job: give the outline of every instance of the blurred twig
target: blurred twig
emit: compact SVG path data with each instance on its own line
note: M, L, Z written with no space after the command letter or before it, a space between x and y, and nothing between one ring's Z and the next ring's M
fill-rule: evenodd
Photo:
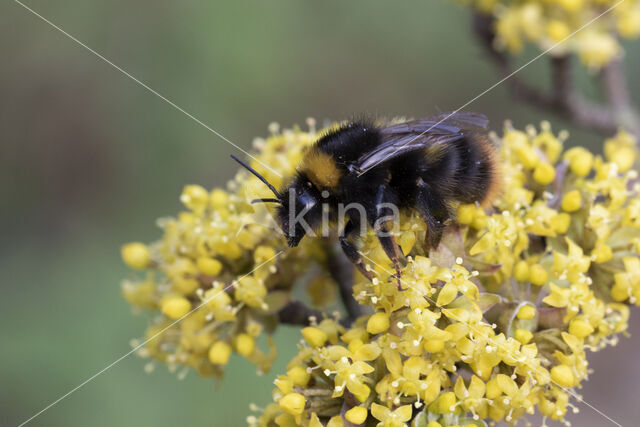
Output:
M359 304L353 296L354 270L352 263L346 257L340 248L336 247L335 243L327 240L325 247L327 255L327 268L329 272L338 285L339 295L348 315L339 321L343 326L348 327L354 322L356 318L365 314L364 307ZM327 316L326 313L309 307L302 302L297 300L292 300L278 312L278 317L281 323L286 324L308 326L311 324L310 320L311 316L320 321Z
M640 138L640 115L638 111L635 107L631 98L624 69L622 59L614 59L601 70L601 80L604 90L605 97L612 109L618 124Z
M303 302L297 300L293 300L278 311L278 317L281 323L286 324L307 326L311 325L310 318L314 317L319 321L323 319L324 317L323 313L319 311L306 306Z
M590 101L576 91L571 70L571 55L551 57L551 63L553 88L548 92L534 87L517 75L512 75L513 69L507 55L495 49L494 42L493 19L490 15L475 13L473 26L476 36L499 71L504 76L511 76L504 82L514 95L525 102L546 111L550 110L581 127L594 130L605 135L613 135L621 126L636 135L640 145L640 116L634 107L628 91L626 77L620 60L614 60L603 68L599 76L603 87L606 104L600 104Z

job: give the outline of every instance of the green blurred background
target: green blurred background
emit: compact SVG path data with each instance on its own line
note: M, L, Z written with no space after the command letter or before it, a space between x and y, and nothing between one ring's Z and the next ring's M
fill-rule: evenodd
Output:
M130 240L152 241L160 235L154 220L179 210L178 196L184 184L197 183L210 187L223 185L235 168L228 157L235 149L14 2L6 1L0 7L0 114L1 226L0 267L0 425L17 425L130 350L129 341L141 335L148 319L134 315L120 295L120 280L131 274L120 261L119 245ZM499 80L470 36L468 11L450 1L407 0L403 2L373 1L169 1L75 0L52 2L30 0L29 6L242 147L248 148L253 137L266 135L269 122L278 121L286 128L309 117L340 120L356 114L422 116L457 107ZM131 355L32 421L30 425L243 426L249 403L269 403L273 379L293 353L298 331L284 327L276 334L281 354L272 373L256 378L252 365L235 356L221 385L190 374L181 382L162 365L150 375L142 371L145 362ZM616 349L590 355L595 372L583 391L586 400L624 425L637 425L640 372L636 361L640 343L624 337ZM488 113L496 130L509 117L518 127L547 117L511 100L504 87L498 87L467 108ZM571 130L570 144L585 144L598 151L602 140L552 119L555 127ZM579 414L568 417L577 425L606 426L608 422L583 404ZM543 86L547 80L545 57L521 73ZM627 69L636 71L640 65L640 48L627 45ZM631 79L633 94L640 99L640 81ZM632 333L640 329L639 315L634 311ZM538 53L532 49L522 56L522 62ZM588 86L588 75L580 78Z

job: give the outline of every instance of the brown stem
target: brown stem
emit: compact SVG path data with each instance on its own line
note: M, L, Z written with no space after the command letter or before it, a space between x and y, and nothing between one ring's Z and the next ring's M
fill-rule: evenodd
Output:
M514 96L539 109L550 110L581 127L594 130L605 135L615 134L619 127L624 127L638 136L640 145L640 117L632 105L621 63L617 60L604 67L601 76L608 105L602 105L591 102L575 90L570 55L551 57L553 87L551 93L531 86L515 73L506 54L495 49L494 44L493 18L488 15L477 13L474 16L474 28L476 36L499 71L506 78L505 83Z
M552 57L551 61L553 88L553 104L548 106L558 114L582 127L589 128L608 135L615 133L617 127L613 113L609 107L596 104L587 100L579 93L575 91L572 71L571 56L566 55L558 57Z
M340 319L340 323L345 327L349 327L355 319L365 314L364 307L359 304L353 296L354 270L353 265L335 243L328 240L325 245L327 256L327 268L329 272L338 285L339 295L347 313L345 318ZM286 324L308 326L311 324L310 317L314 317L319 321L326 317L325 313L311 308L306 305L302 302L297 300L292 300L279 310L277 314L280 322Z
M636 137L640 139L640 115L634 106L630 95L622 60L618 58L612 61L603 67L600 75L605 97L612 108L618 125L632 132Z
M473 26L476 36L490 58L504 77L511 75L513 71L506 56L501 52L493 48L495 35L493 29L493 20L491 16L475 12ZM553 102L550 97L538 90L529 86L526 82L522 81L517 75L513 75L505 81L505 82L514 95L540 107L549 105Z

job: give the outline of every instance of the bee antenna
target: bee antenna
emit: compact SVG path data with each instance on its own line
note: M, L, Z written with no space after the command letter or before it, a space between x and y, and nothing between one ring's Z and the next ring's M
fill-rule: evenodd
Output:
M231 158L233 159L259 179L272 191L278 200L276 201L280 202L281 196L275 187L271 184L259 173L244 162L234 155L232 153Z
M252 204L259 203L280 203L282 202L278 199L272 198L259 198L251 201Z

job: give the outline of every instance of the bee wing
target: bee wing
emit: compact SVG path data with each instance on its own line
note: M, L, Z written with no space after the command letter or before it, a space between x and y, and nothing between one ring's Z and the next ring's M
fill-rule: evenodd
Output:
M360 175L385 162L412 151L418 150L438 144L447 144L462 138L469 133L487 130L488 118L482 114L466 112L448 112L425 118L394 125L380 129L383 140L381 144L361 157L354 163L350 165L350 169Z

